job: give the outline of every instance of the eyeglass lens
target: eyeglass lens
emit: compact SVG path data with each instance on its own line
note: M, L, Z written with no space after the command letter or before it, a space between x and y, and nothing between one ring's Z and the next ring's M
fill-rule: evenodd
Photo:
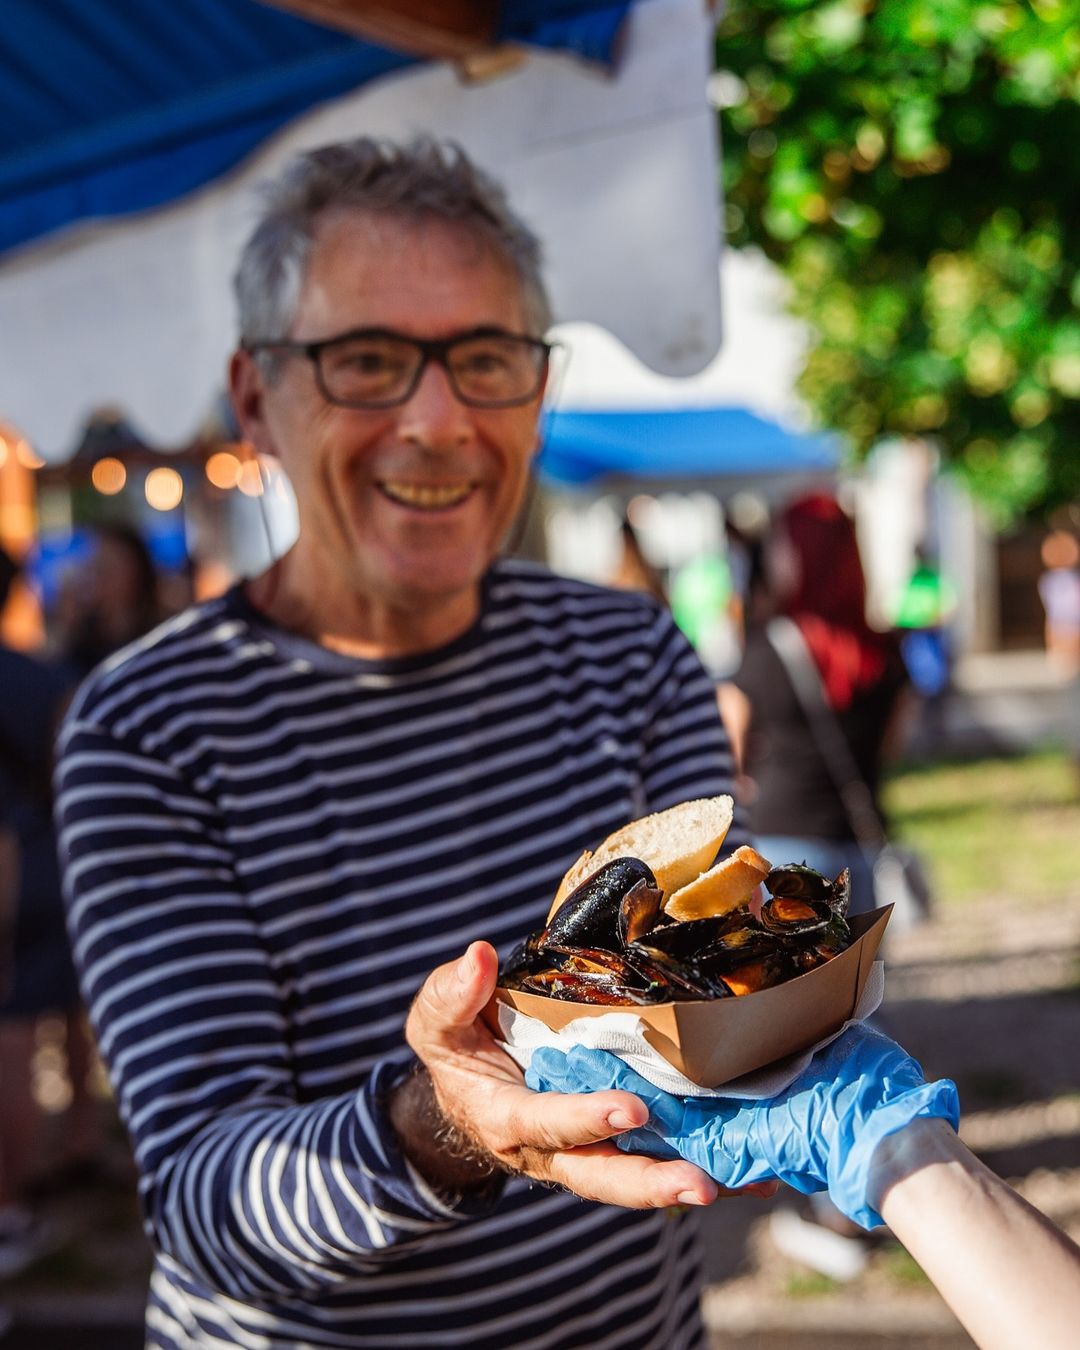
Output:
M405 338L373 334L352 336L326 345L319 353L320 372L326 395L337 403L365 405L391 403L410 394L424 359L424 349ZM444 363L456 392L464 399L482 404L526 400L537 393L544 365L544 349L539 345L509 336L485 335L462 338L447 345Z

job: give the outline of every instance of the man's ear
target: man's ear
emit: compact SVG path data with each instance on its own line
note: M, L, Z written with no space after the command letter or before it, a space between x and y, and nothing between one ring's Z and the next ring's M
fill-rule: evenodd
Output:
M251 443L260 454L276 455L276 447L266 419L265 404L266 387L264 377L251 352L238 348L231 357L229 367L229 390L232 407L243 439Z

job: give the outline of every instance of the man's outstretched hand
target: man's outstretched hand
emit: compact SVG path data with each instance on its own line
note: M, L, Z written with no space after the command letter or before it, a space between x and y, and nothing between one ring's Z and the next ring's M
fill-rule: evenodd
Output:
M460 958L434 970L414 1000L406 1025L406 1038L426 1071L403 1083L391 1104L391 1118L405 1154L434 1186L458 1191L481 1185L499 1171L521 1173L541 1181L558 1184L585 1198L630 1208L657 1208L678 1204L707 1205L722 1191L702 1169L682 1159L662 1160L621 1152L612 1141L618 1134L644 1126L650 1112L633 1093L617 1090L580 1094L539 1093L529 1090L516 1063L500 1048L480 1015L496 988L498 959L491 945L477 942Z

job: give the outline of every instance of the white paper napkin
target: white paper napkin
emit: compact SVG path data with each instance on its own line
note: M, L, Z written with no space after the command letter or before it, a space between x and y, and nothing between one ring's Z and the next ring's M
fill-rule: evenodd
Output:
M853 1023L867 1019L879 1006L884 996L884 962L874 961L854 1014L837 1031L806 1049L716 1088L705 1088L690 1081L649 1044L644 1035L645 1025L634 1011L622 1011L575 1019L558 1031L508 1005L500 1004L498 1012L504 1048L524 1071L530 1064L533 1052L542 1046L566 1050L575 1045L605 1050L617 1055L651 1084L677 1096L716 1096L758 1099L776 1096L807 1068L814 1053L832 1041Z

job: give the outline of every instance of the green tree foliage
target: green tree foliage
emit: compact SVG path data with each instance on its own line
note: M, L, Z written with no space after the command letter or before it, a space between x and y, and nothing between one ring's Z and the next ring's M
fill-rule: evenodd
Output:
M1080 0L730 0L718 32L715 86L722 109L723 163L729 243L760 246L790 278L793 311L808 321L813 343L800 388L821 424L845 433L858 454L895 435L930 436L1001 522L1027 511L1042 511L1080 495Z

